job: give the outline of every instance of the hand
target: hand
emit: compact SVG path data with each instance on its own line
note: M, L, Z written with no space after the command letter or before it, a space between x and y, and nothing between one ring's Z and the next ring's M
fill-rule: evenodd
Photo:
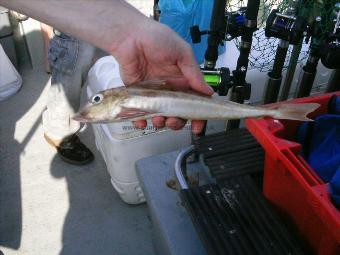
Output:
M193 90L208 95L212 95L213 91L204 81L198 65L195 60L191 47L173 31L164 25L150 20L146 20L137 27L135 27L115 49L113 54L119 62L123 81L128 85L139 81L160 79L164 80L178 90ZM159 116L153 118L153 125L157 128L162 128L165 126L175 130L183 128L187 120L170 117L167 118ZM201 132L204 126L204 121L196 120L192 120L192 131L197 134ZM146 127L146 121L139 121L134 124L140 128Z

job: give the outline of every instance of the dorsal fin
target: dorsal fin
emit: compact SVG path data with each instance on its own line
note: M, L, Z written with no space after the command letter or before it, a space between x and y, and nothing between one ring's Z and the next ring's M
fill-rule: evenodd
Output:
M126 87L124 86L120 86L122 87L117 87L111 88L103 91L97 92L103 94L105 96L109 96L113 94L114 92L114 94L127 95Z
M129 85L129 87L134 86L140 88L148 89L161 90L165 90L170 91L168 90L173 90L173 89L170 85L169 86L165 80L148 80L140 82L139 82Z

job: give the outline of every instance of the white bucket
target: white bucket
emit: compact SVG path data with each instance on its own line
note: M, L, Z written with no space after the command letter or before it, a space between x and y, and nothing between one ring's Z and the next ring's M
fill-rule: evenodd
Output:
M138 181L135 170L135 162L140 159L153 155L164 153L177 150L191 143L191 131L187 128L180 131L173 131L166 129L155 131L150 124L146 130L140 130L134 129L131 122L121 122L123 123L95 124L92 125L94 131L97 148L101 153L106 163L108 171L111 177L111 182L114 188L119 194L123 201L129 204L138 204L145 201L144 195ZM115 87L124 86L119 73L119 65L112 56L99 59L89 72L87 83L87 92L88 98L99 91Z

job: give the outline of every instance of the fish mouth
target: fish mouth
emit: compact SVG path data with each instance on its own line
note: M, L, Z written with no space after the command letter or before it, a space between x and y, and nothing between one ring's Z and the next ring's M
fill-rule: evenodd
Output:
M80 122L92 122L90 121L92 120L87 117L82 112L78 112L80 113L77 113L71 117L73 120Z
M85 118L82 113L77 113L71 117L73 120L81 122L88 122L88 118Z
M81 111L83 112L79 112L73 115L71 118L72 119L79 122L88 123L105 123L110 121L107 121L91 117L89 117L87 112Z

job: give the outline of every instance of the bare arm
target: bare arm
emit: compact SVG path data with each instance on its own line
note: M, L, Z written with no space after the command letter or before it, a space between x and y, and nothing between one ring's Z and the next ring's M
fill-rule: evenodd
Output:
M108 52L114 53L116 44L120 41L124 41L131 31L136 29L136 25L142 26L150 20L126 2L121 0L101 0L97 1L85 0L0 0L0 5L4 6L10 9L20 12L54 27L64 32L87 41Z

